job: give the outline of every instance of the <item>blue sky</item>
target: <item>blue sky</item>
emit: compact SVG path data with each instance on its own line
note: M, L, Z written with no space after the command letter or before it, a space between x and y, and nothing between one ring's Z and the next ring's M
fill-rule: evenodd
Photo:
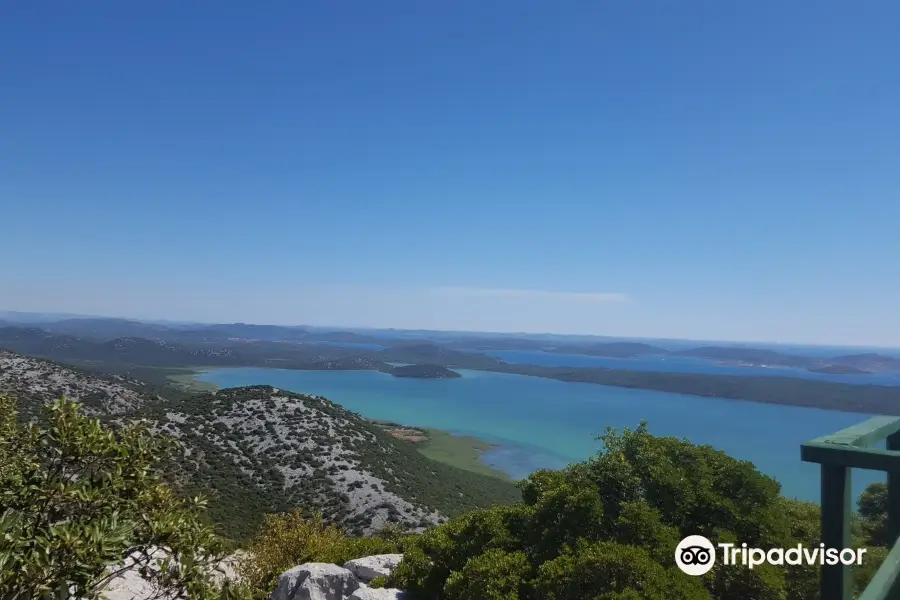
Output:
M0 17L0 309L76 312L145 318L568 333L900 346L900 38L896 34L900 4L889 0L796 2L644 1L344 2L116 1L46 2L3 2Z

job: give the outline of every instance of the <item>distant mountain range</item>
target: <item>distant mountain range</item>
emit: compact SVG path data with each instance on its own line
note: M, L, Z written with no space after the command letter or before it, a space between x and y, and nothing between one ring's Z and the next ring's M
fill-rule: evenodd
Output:
M15 328L36 329L58 336L52 343L63 346L70 345L72 352L84 356L79 348L86 348L85 343L110 342L124 338L137 338L176 345L172 348L150 348L132 340L130 350L117 349L104 355L102 350L91 350L88 354L100 352L96 360L109 360L109 356L121 357L128 353L139 356L168 350L171 364L183 364L184 358L195 357L201 361L199 365L216 364L246 363L248 353L258 359L262 343L293 343L299 347L290 352L279 346L279 359L311 362L318 355L334 356L334 350L315 351L315 344L382 347L386 349L383 360L387 362L412 362L464 368L478 368L490 362L488 358L472 359L473 352L527 351L627 359L654 356L695 358L739 365L760 367L806 369L814 372L861 375L874 372L900 372L900 358L876 353L847 354L829 357L809 356L747 346L711 345L675 350L648 343L631 341L598 341L594 338L536 336L522 337L487 334L455 334L448 332L406 332L405 338L390 331L369 330L362 332L311 327L244 324L177 324L91 317L65 318L27 323L23 321L25 313L15 313L15 322L5 323ZM211 343L219 350L224 344L230 352L208 356L203 352ZM252 347L227 346L237 342L257 344ZM38 351L49 341L35 341ZM399 360L398 353L415 360ZM55 357L62 350L58 348L51 352ZM34 352L26 347L19 346L24 352ZM373 356L372 360L382 360L381 356Z
M391 363L413 364L463 368L487 368L504 364L501 360L485 355L463 352L430 344L402 344L392 348L364 350L314 343L280 342L239 338L214 334L200 335L193 331L171 332L152 339L130 336L109 339L80 337L66 333L58 333L35 327L0 327L0 347L16 352L83 366L94 366L117 372L127 371L129 366L182 368L190 367L260 366L315 370L378 370L389 372L394 368ZM134 332L130 324L124 330Z

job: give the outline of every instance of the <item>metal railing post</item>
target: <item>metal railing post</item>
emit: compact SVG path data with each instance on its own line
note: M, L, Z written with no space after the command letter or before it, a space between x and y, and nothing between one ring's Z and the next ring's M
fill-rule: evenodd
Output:
M851 485L851 469L856 468L887 473L887 532L890 550L860 595L858 600L900 600L900 474L900 417L876 416L858 424L801 445L801 461L820 464L821 470L821 535L823 546L828 549L852 548L851 530L853 501ZM854 586L852 567L839 563L835 565L823 564L821 568L820 600L851 600ZM886 443L885 451L872 447L883 439Z
M821 470L821 520L822 540L826 548L847 548L851 546L850 526L852 501L851 494L851 470L847 467L822 464ZM823 565L821 569L820 592L820 600L852 600L852 574L848 566L839 563L835 565Z
M900 471L888 471L887 476L888 527L887 531L889 544L893 544L900 536ZM900 450L900 432L897 432L886 437L886 450Z
M892 546L900 537L900 471L887 471L887 478L888 527L887 532L889 546ZM886 450L900 450L900 432L896 432L886 437ZM894 584L887 593L888 600L900 600L900 586Z

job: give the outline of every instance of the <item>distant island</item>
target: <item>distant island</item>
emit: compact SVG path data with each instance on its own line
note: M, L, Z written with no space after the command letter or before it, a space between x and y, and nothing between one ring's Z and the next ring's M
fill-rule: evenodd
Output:
M458 378L462 377L459 373L442 366L426 364L414 364L395 367L389 373L396 377L431 379L441 379Z
M836 374L840 375L847 374L870 374L873 372L847 365L833 364L828 364L822 366L808 369L809 372L827 374Z
M839 356L832 359L833 362L853 367L869 372L893 372L900 371L900 358L898 358L872 353Z
M745 366L766 367L809 368L817 365L817 360L811 357L787 354L765 349L742 347L705 346L675 352L676 355L687 357L721 361L726 364Z

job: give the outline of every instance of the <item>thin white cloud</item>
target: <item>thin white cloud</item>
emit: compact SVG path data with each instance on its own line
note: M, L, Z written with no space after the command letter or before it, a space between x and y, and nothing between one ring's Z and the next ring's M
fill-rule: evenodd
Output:
M571 292L536 290L486 288L478 288L454 286L435 287L436 294L469 297L489 297L522 298L592 302L599 303L624 302L628 300L628 296L623 293L601 292Z

